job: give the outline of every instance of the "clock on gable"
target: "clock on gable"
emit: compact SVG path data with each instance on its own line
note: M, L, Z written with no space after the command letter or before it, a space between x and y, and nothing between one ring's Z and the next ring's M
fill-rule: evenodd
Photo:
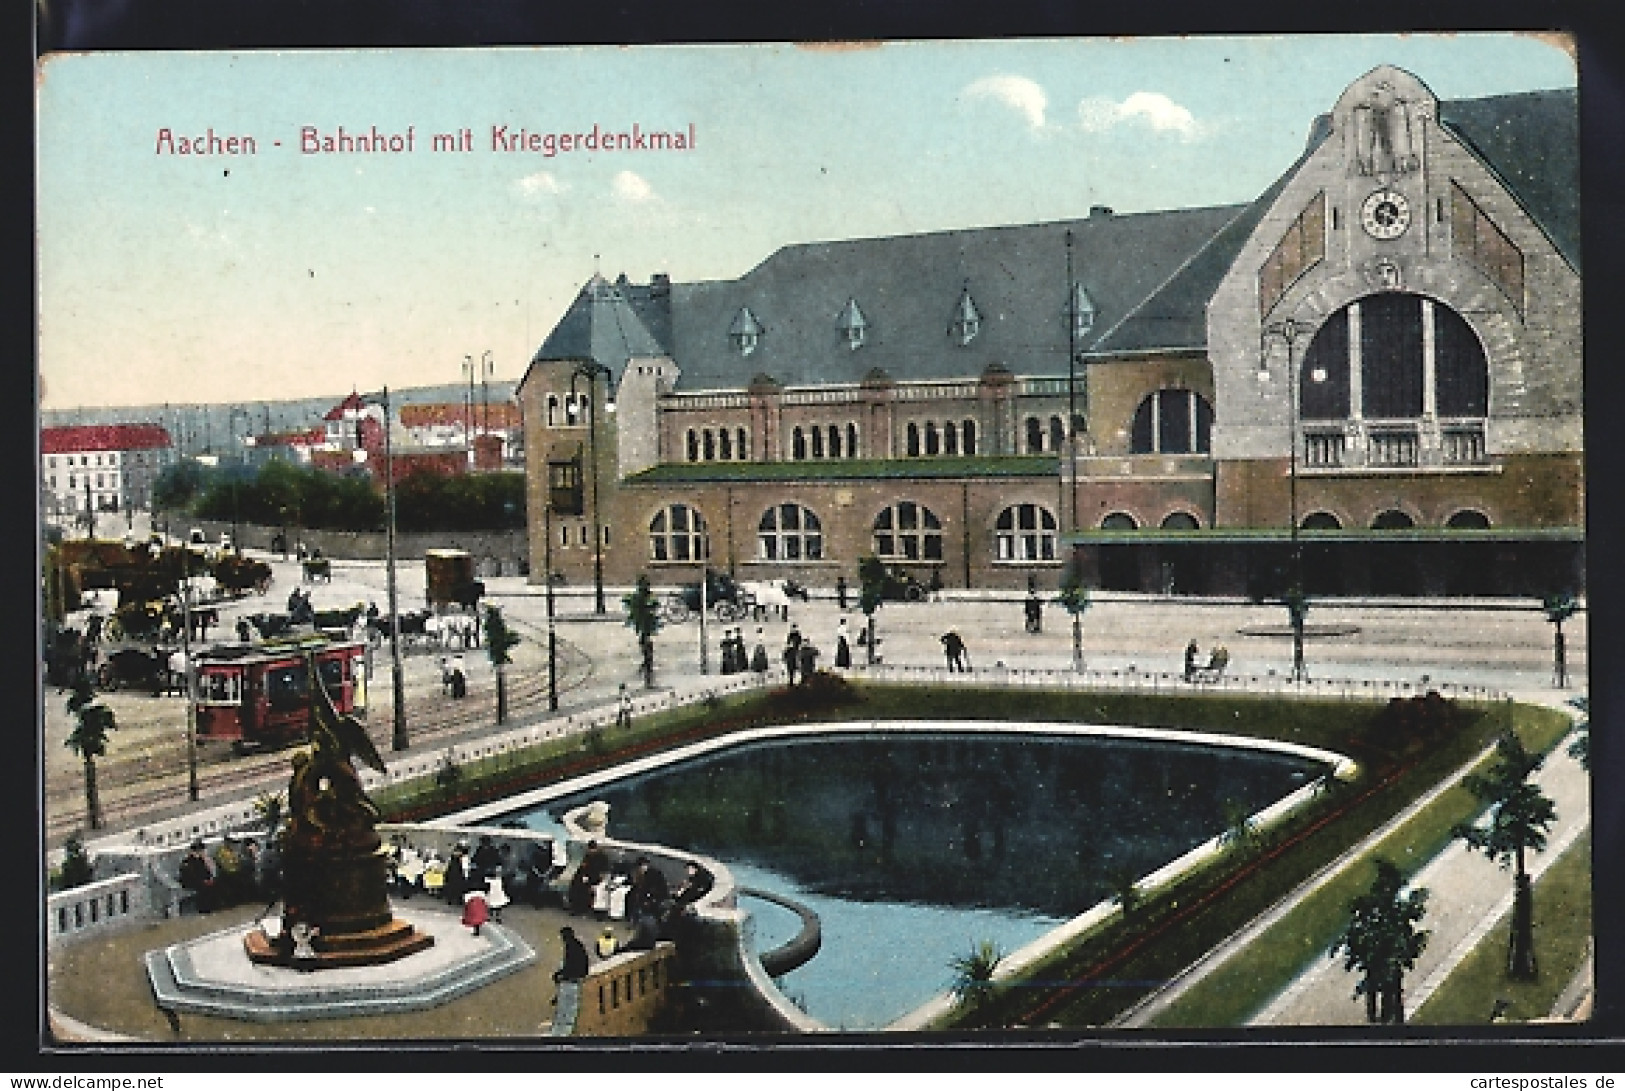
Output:
M1411 210L1408 200L1401 194L1392 190L1382 189L1368 195L1361 205L1360 218L1364 231L1377 240L1391 240L1397 238L1407 230L1411 221Z

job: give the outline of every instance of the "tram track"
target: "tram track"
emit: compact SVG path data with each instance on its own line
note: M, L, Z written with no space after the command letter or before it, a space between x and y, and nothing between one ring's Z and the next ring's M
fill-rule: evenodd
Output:
M104 830L132 827L196 804L187 799L187 769L183 753L164 753L160 764L151 758L138 762L99 764L97 769ZM435 693L407 699L407 724L413 750L460 741L495 726L495 687L456 701ZM279 790L286 780L288 747L275 751L236 756L225 751L199 755L198 801L221 799L254 789ZM46 789L43 797L46 840L57 841L71 833L86 830L88 816L82 784L63 783ZM509 720L548 709L548 684L545 670L507 675L505 682ZM561 641L558 648L558 692L562 696L587 684L594 674L592 660L575 645ZM366 726L383 754L389 752L392 717L386 706L375 706ZM515 627L535 634L534 626L518 622Z

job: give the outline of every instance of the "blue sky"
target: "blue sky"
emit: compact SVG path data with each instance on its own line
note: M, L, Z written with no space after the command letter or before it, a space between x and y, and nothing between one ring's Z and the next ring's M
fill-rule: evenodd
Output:
M786 243L1068 218L1103 203L1123 212L1250 201L1297 156L1314 115L1328 110L1347 83L1381 62L1407 67L1444 99L1574 85L1575 65L1561 45L1524 35L1468 35L891 43L864 47L745 46L411 51L91 54L50 57L37 84L42 407L258 400L460 381L464 357L491 353L497 379L513 379L594 268L642 281L658 270L682 281L737 277ZM588 131L693 130L692 151L494 152L493 126L552 133ZM304 155L298 150L302 128L414 134L414 153ZM254 137L255 156L180 156L158 151L159 129L190 137L213 132ZM431 136L471 128L475 151L432 152Z

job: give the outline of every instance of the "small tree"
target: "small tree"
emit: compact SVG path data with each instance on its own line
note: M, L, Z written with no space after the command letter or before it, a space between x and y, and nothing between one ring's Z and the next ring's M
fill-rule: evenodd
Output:
M1547 620L1554 625L1554 685L1558 688L1567 688L1566 648L1563 625L1579 608L1574 596L1566 591L1546 596L1542 605Z
M1294 681L1308 681L1304 657L1304 641L1305 623L1309 607L1308 599L1300 586L1294 585L1281 600L1288 611L1293 641L1293 658L1290 678Z
M268 792L257 797L254 803L254 811L262 826L268 840L274 842L279 839L285 816L285 802L283 796L276 792Z
M973 946L967 954L954 957L949 964L954 976L948 989L957 1003L969 1009L978 1008L991 997L993 990L993 977L1004 954L993 941L983 940Z
M654 637L661 625L659 604L651 590L647 574L639 576L634 590L622 599L627 615L626 624L634 630L638 640L641 656L641 670L646 688L653 688L655 683Z
M65 840L63 862L57 876L57 888L64 890L86 885L94 879L94 869L92 860L84 844L82 832L76 830Z
M1225 827L1218 837L1219 847L1239 855L1245 855L1259 846L1261 838L1255 818L1245 805L1233 800L1226 800L1223 805Z
M1404 1023L1402 983L1404 974L1413 968L1427 944L1429 933L1415 927L1424 915L1429 892L1423 888L1402 895L1404 880L1399 868L1386 859L1376 859L1377 876L1369 892L1354 899L1349 905L1349 924L1328 952L1333 959L1345 953L1345 971L1362 973L1354 994L1364 996L1368 1023Z
M866 618L866 664L872 666L875 661L876 632L875 627L875 613L883 603L885 587L887 580L884 564L875 556L867 556L860 559L859 566L860 592L859 605Z
M1059 585L1057 601L1072 618L1073 668L1075 672L1082 672L1084 668L1082 645L1082 618L1092 604L1091 590L1084 583L1081 573L1076 565L1069 565L1063 575Z
M496 721L500 725L507 721L507 705L505 685L505 667L512 662L509 652L522 640L507 624L499 607L487 605L485 611L486 647L495 673L497 702Z
M1557 819L1555 805L1528 777L1542 764L1542 757L1529 754L1515 734L1508 732L1497 744L1498 763L1487 776L1470 775L1462 779L1465 786L1489 806L1489 822L1482 827L1459 823L1451 833L1502 867L1514 867L1515 889L1512 926L1508 955L1508 975L1514 979L1531 980L1539 975L1533 944L1532 911L1532 885L1526 869L1526 853L1544 851L1551 825Z
M67 709L76 719L76 726L64 742L83 761L88 823L92 830L103 828L97 781L95 761L106 754L109 733L116 728L114 713L100 702L87 671L77 679L66 703Z
M1568 700L1568 704L1580 713L1575 723L1576 736L1567 749L1568 755L1576 759L1585 770L1589 771L1589 696L1579 696Z
M1144 900L1144 895L1134 871L1128 868L1118 868L1113 870L1109 878L1113 891L1112 901L1121 908L1123 918L1127 920L1134 915Z

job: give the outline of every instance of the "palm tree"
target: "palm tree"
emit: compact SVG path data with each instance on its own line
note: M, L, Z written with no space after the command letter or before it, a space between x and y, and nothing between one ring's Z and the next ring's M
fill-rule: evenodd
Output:
M256 798L254 804L255 814L263 826L268 840L275 841L279 836L285 814L285 802L283 796L276 792L268 792Z
M639 576L634 590L622 599L627 615L626 624L635 630L641 653L641 668L646 688L654 688L654 636L660 627L659 604L651 590L647 574Z
M1057 601L1072 617L1073 670L1082 673L1084 667L1082 644L1082 618L1089 608L1092 602L1090 589L1084 584L1081 573L1076 566L1069 566L1061 579Z
M495 672L497 705L496 722L500 724L506 723L507 709L504 668L512 662L509 652L521 639L506 623L499 607L487 605L485 611L486 647Z
M1112 902L1120 907L1125 920L1133 916L1144 900L1144 893L1141 888L1134 870L1125 867L1121 867L1113 870L1109 877L1109 881L1114 892Z
M1567 592L1560 592L1546 596L1542 604L1547 620L1554 625L1554 685L1558 688L1567 688L1567 675L1565 641L1562 627L1564 622L1577 611L1578 605L1573 595Z
M860 592L859 605L866 618L866 665L872 666L875 661L875 613L883 601L886 576L884 565L877 557L867 556L860 559L859 566Z
M1244 856L1259 845L1261 837L1255 818L1246 806L1233 800L1226 800L1223 805L1225 828L1219 835L1218 842L1221 848Z
M991 997L993 990L993 976L1004 955L993 941L983 940L977 944L965 955L957 956L949 962L954 976L948 989L957 1002L970 1009L978 1008Z
M1568 755L1576 759L1585 770L1589 771L1589 697L1583 695L1570 699L1567 703L1581 714L1576 720L1575 726L1576 736L1567 749Z
M1542 764L1542 757L1529 754L1519 739L1509 731L1497 744L1498 763L1487 776L1469 775L1462 780L1465 786L1489 806L1489 823L1483 827L1458 823L1451 833L1504 868L1510 864L1514 867L1515 887L1512 928L1508 956L1508 975L1514 979L1533 980L1539 973L1533 946L1532 911L1532 887L1526 868L1526 853L1544 851L1550 828L1557 818L1555 804L1527 778Z
M1401 895L1405 881L1398 867L1385 859L1376 859L1377 876L1369 892L1354 899L1349 906L1349 924L1330 949L1330 958L1346 952L1345 971L1360 971L1363 976L1355 988L1355 996L1364 996L1368 1023L1404 1023L1402 984L1404 973L1412 969L1425 948L1429 934L1415 927L1425 913L1428 890L1420 889Z
M87 673L79 678L67 700L67 709L76 719L76 726L64 742L83 761L88 821L91 830L99 829L103 826L96 775L95 761L106 754L109 733L116 728L114 713L100 702Z

